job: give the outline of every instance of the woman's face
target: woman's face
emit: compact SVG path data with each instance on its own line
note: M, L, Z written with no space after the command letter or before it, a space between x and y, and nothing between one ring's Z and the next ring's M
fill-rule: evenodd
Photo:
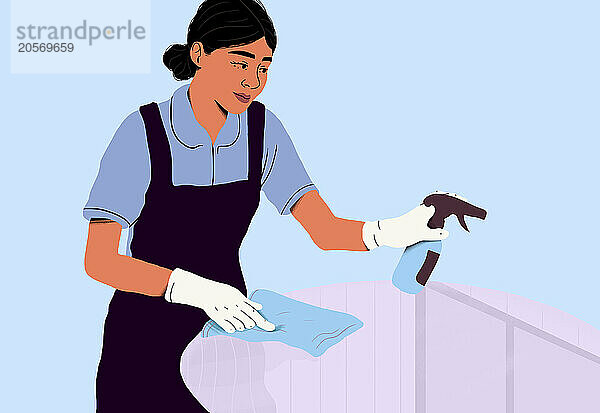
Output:
M236 114L244 112L255 98L262 92L267 80L267 71L272 59L272 52L263 37L255 42L241 46L236 46L218 49L206 56L200 42L194 43L190 51L192 59L200 68L193 77L200 77L199 82L202 86L202 92L207 94L229 112Z

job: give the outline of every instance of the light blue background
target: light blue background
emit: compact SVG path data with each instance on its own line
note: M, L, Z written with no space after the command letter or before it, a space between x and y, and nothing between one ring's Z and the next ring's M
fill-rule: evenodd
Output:
M372 1L368 2L280 1L265 1L280 38L266 89L259 98L281 118L310 174L330 208L339 217L368 220L397 216L416 206L427 193L437 189L460 193L489 212L486 221L469 219L470 234L463 231L453 217L445 227L450 231L433 279L509 291L557 307L600 328L599 281L597 265L598 151L600 101L597 15L600 8L596 1ZM3 384L0 411L93 412L94 380L101 343L102 325L112 289L89 278L82 267L88 226L81 214L102 155L114 131L127 114L143 103L166 99L178 85L160 61L168 44L185 41L186 28L197 7L198 1L152 2L152 73L145 75L10 75L8 28L4 31L1 75L3 134L0 156L3 274L1 375ZM390 277L402 251L383 247L369 253L320 251L292 216L280 217L264 197L241 251L249 290L260 287L282 292L322 284ZM2 23L9 28L9 3L3 2Z

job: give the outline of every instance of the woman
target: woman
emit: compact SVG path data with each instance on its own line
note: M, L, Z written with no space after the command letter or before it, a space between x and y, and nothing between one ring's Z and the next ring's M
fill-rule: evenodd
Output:
M338 218L332 214L308 176L282 123L256 99L267 82L267 74L276 46L275 29L264 7L256 0L208 0L203 2L189 25L186 44L168 47L162 59L177 80L193 80L175 91L170 100L144 105L124 119L105 153L83 214L90 221L85 260L85 271L95 279L115 288L104 326L103 345L96 380L97 412L143 411L206 412L184 385L179 372L180 355L210 317L228 332L256 327L271 331L276 327L260 315L261 304L249 301L239 261L239 248L258 205L261 189L282 215L292 213L321 249L364 251L383 245L402 247L423 240L440 240L449 234L444 230L430 230L426 225L435 208L421 205L401 217L368 223ZM126 255L117 254L121 228L130 228Z

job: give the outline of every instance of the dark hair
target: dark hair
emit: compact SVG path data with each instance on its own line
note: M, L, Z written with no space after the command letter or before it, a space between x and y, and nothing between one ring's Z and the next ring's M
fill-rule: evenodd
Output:
M274 53L277 41L274 25L265 8L259 0L205 0L199 7L188 28L186 44L174 44L168 47L163 55L163 62L168 69L172 71L175 79L180 80L186 80L192 78L198 68L192 60L189 52L193 43L198 41L202 43L205 53L209 54L216 49L252 43L264 36L267 44Z

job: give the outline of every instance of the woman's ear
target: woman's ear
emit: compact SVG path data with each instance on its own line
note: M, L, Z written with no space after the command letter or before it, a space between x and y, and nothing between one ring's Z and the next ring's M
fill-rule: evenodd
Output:
M201 57L205 55L204 54L203 46L201 42L194 42L190 50L190 56L192 60L198 67L199 68L201 68Z

